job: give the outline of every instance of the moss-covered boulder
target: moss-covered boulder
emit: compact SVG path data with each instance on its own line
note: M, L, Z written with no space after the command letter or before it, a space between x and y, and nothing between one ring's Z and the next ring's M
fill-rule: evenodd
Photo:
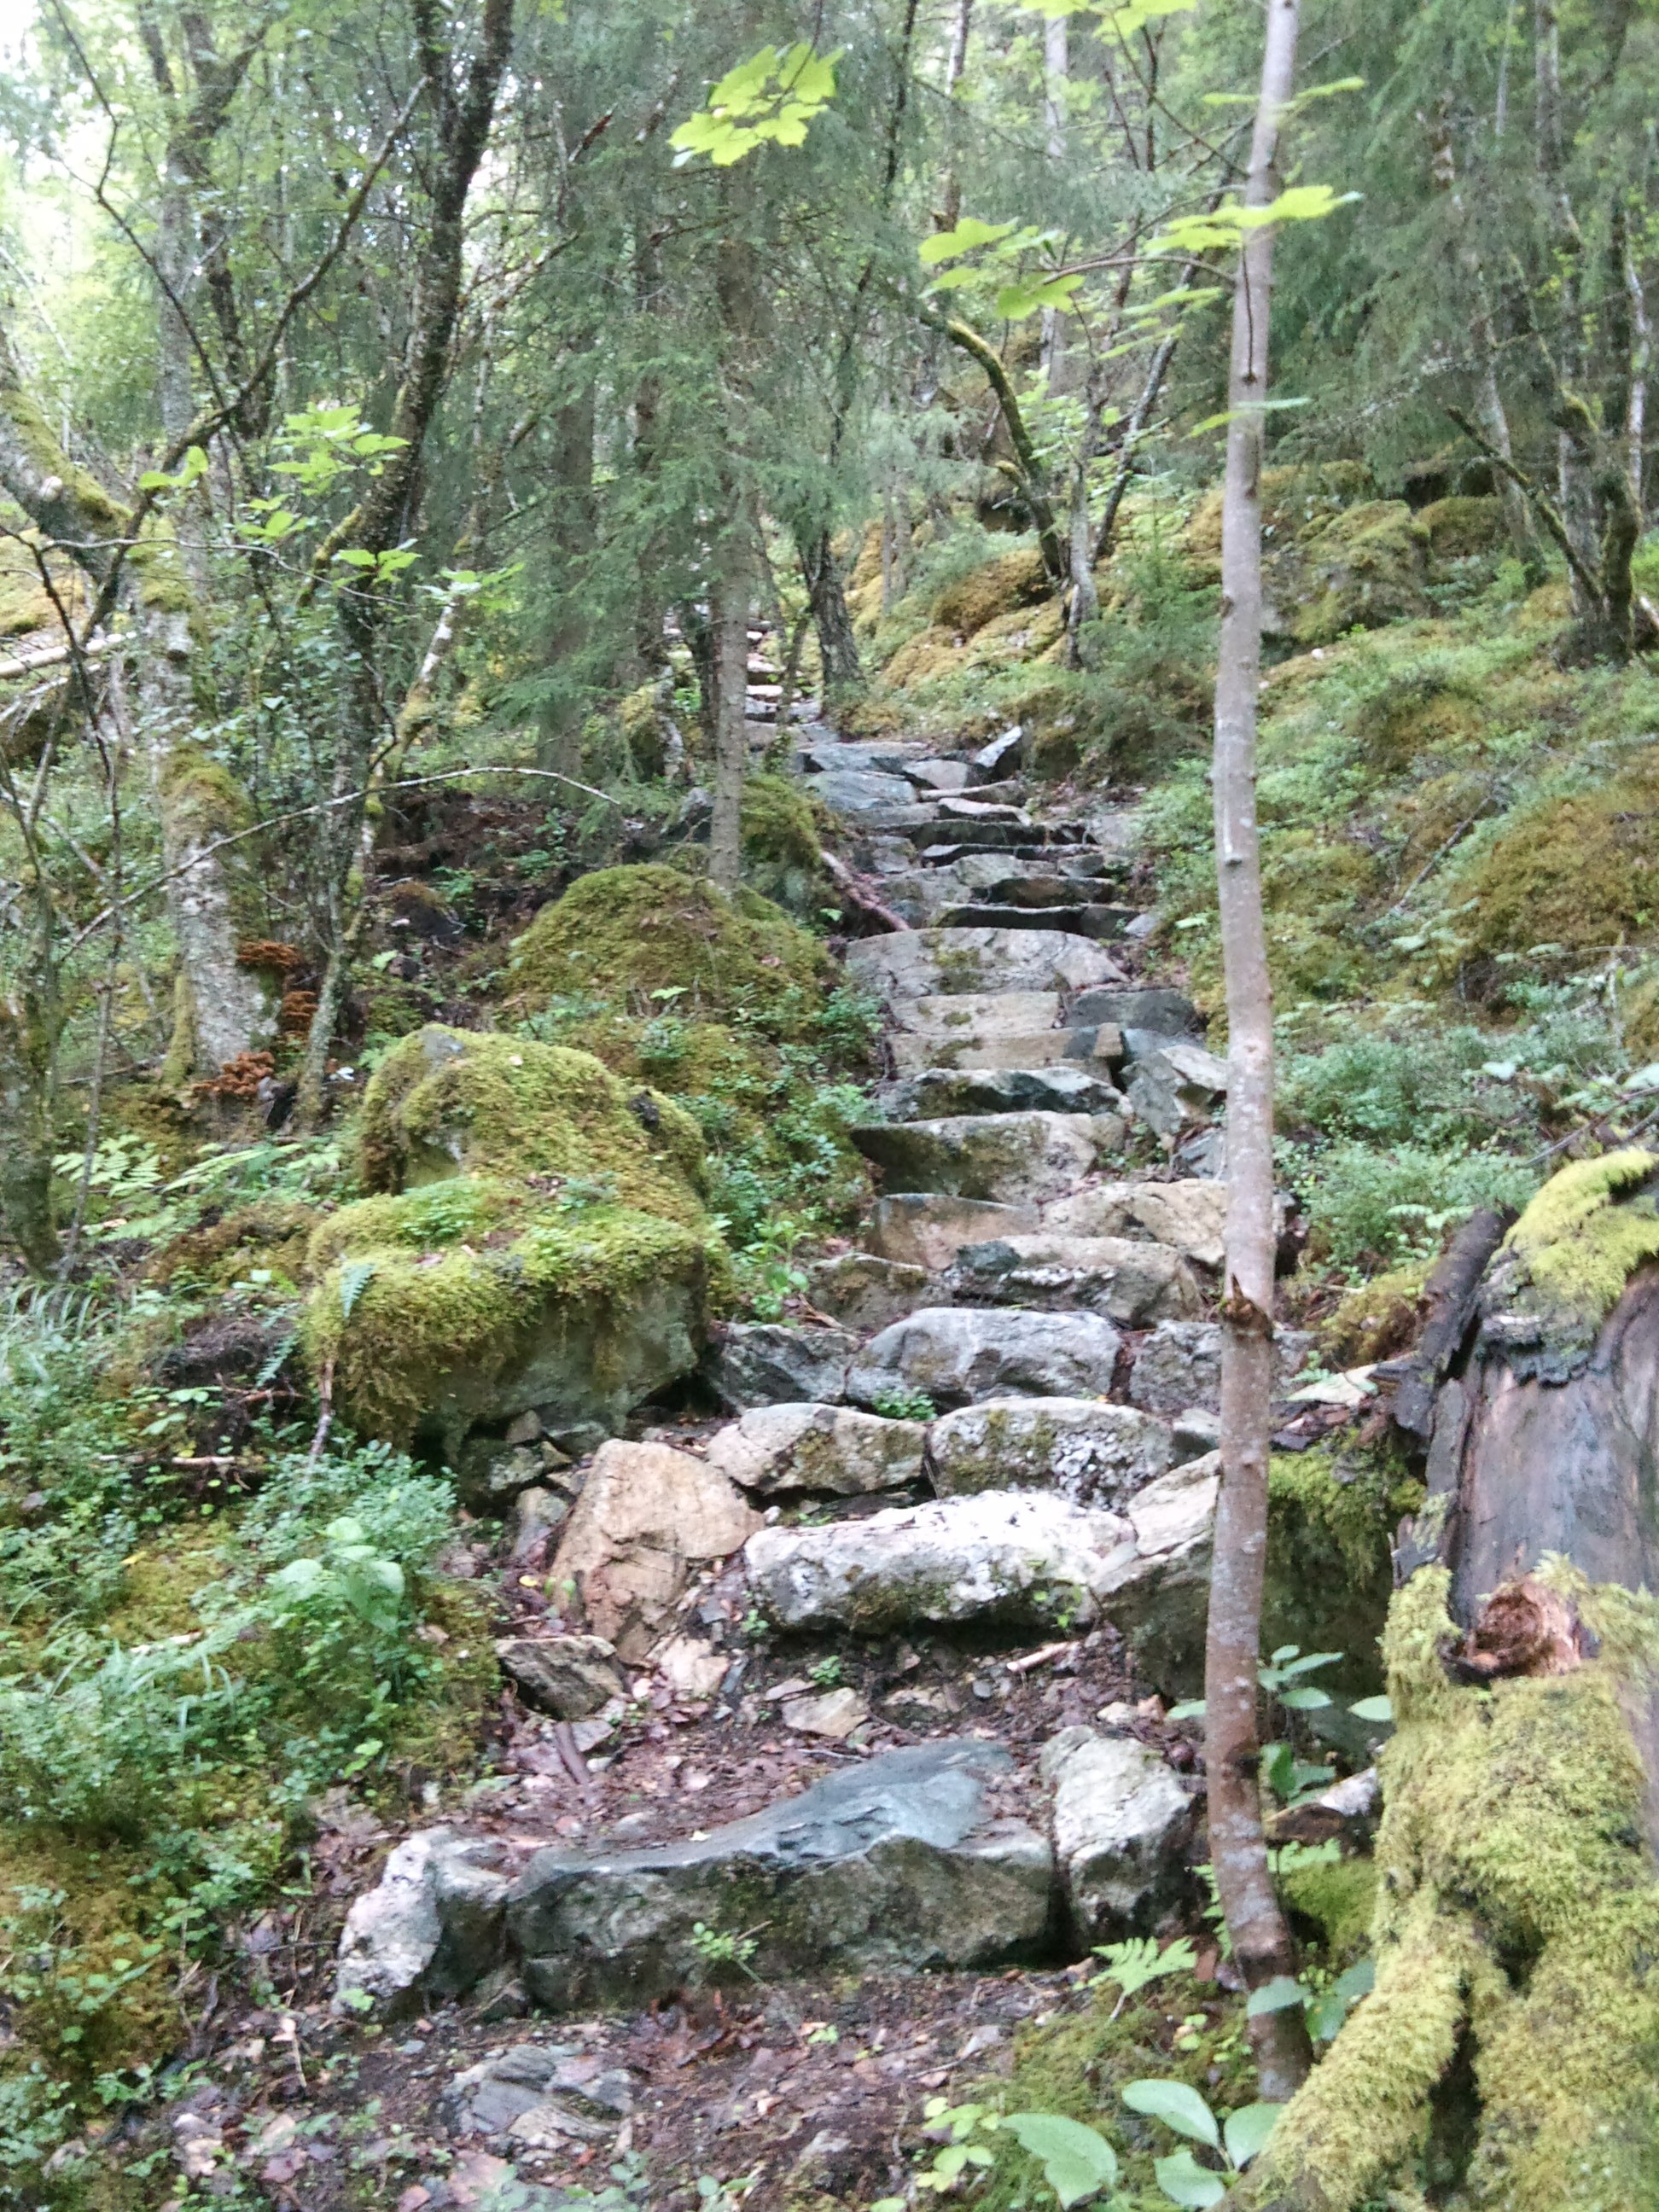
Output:
M1461 888L1474 902L1470 927L1471 946L1480 953L1522 952L1548 944L1573 954L1650 936L1659 906L1659 836L1655 835L1656 775L1641 769L1605 780L1599 787L1548 797L1511 814L1500 834L1464 872Z
M930 611L933 624L953 635L971 636L998 616L1039 603L1053 590L1038 550L1025 547L1004 554L947 584L939 593Z
M670 1101L643 1087L631 1088L586 1053L433 1027L400 1044L376 1074L365 1103L362 1142L364 1178L379 1194L343 1209L317 1230L307 1258L314 1284L303 1331L313 1370L330 1380L335 1401L362 1430L400 1442L429 1440L453 1458L471 1427L493 1427L533 1407L554 1431L615 1430L630 1408L694 1365L701 1352L708 1291L722 1255L700 1200L701 1147L695 1123Z
M1428 541L1421 524L1403 501L1370 501L1340 511L1318 529L1306 533L1296 553L1297 575L1273 578L1284 628L1304 647L1328 643L1354 627L1370 629L1428 611L1424 589Z
M678 993L671 1002L677 1014L748 1024L771 1036L795 1036L809 1028L820 1012L830 969L823 948L772 902L747 890L730 898L713 885L667 866L653 864L600 870L578 879L559 900L541 909L517 945L510 974L519 994L531 1006L578 994L623 1004L641 1013L659 1010L653 994Z
M765 771L748 776L743 795L740 824L742 857L751 889L794 915L810 917L830 898L830 890L823 865L819 814L812 798L799 782L783 775Z

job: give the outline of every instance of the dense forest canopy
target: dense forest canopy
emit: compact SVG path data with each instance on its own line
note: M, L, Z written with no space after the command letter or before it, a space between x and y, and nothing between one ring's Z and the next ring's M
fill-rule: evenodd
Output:
M1659 1048L1659 476L1653 459L1659 5L1626 0L15 0L0 9L0 2201L28 2205L786 2208L1250 2203L1278 2212L1657 2207L1652 1465Z

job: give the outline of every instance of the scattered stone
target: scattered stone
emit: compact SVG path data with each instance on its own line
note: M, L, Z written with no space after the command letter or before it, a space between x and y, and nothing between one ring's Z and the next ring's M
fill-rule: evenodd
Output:
M488 1838L467 1838L441 1828L416 1832L392 1850L376 1887L356 1899L347 1916L338 1950L334 2011L360 2011L364 1999L392 2016L417 2009L427 1998L458 1994L472 1987L495 1966L500 1954L507 1877L498 1870L502 1847Z
M891 1001L961 993L1076 990L1121 979L1110 954L1091 940L1051 931L1002 928L931 929L857 939L848 950L848 969Z
M808 1403L753 1408L709 1440L707 1462L745 1489L768 1494L804 1492L852 1496L912 1485L923 1480L927 1431L921 1423L889 1419L849 1407Z
M1227 1203L1227 1186L1210 1180L1195 1178L1165 1183L1113 1182L1083 1190L1051 1203L1043 1212L1043 1228L1066 1236L1146 1237L1170 1247L1208 1268L1219 1269L1223 1261Z
M1164 1423L1131 1408L1089 1399L1020 1398L987 1401L942 1417L927 1431L935 1486L942 1496L967 1495L993 1489L1051 1489L1076 1504L1122 1510L1127 1500L1168 1470L1173 1461L1170 1432Z
M975 781L989 781L1006 775L1024 763L1025 738L1021 726L1014 725L1006 732L994 738L970 757L970 766L975 773Z
M1170 1432L1176 1464L1182 1463L1218 1450L1221 1439L1220 1415L1200 1407L1190 1407L1175 1417Z
M1202 1312L1204 1299L1183 1255L1167 1245L1112 1237L1071 1237L1042 1233L1018 1236L963 1248L942 1279L952 1299L963 1304L997 1302L1024 1307L1101 1313L1126 1326L1142 1328L1161 1320L1191 1317Z
M580 1634L539 1638L517 1637L497 1639L493 1648L503 1671L516 1683L532 1705L562 1720L576 1721L599 1712L615 1696L627 1692L628 1681L613 1645L602 1636Z
M1056 1858L1073 1941L1080 1948L1150 1930L1191 1885L1185 1856L1194 1828L1194 1803L1158 1752L1129 1735L1099 1735L1090 1730L1070 1728L1046 1746L1041 1763L1043 1778L1054 1789L1053 1829Z
M1117 1330L1102 1316L1079 1313L1052 1314L1012 1309L929 1308L894 1324L873 1339L848 1376L848 1396L868 1406L901 1389L925 1393L940 1408L1007 1395L1054 1397L1104 1396L1110 1389L1121 1340Z
M930 1286L926 1269L868 1252L854 1251L812 1263L807 1269L807 1296L813 1306L851 1330L861 1332L877 1329L926 1302Z
M456 2075L444 2090L441 2102L451 2126L461 2134L507 2135L525 2148L556 2147L562 2141L607 2141L634 2107L633 2083L624 2069L606 2065L579 2045L526 2042L493 2054Z
M950 1741L908 1747L841 1770L803 1793L702 1838L662 1847L597 1856L560 1850L538 1852L514 1887L508 1915L511 1941L538 2001L562 2012L616 1999L637 2008L710 1973L694 1928L752 1936L748 1972L771 1979L833 1965L836 1970L994 1967L1029 1954L1042 1941L1049 1913L1052 1857L1046 1842L1026 1826L991 1818L986 1785L1012 1770L1008 1753L987 1742Z
M1334 1784L1319 1795L1279 1813L1270 1825L1270 1840L1278 1844L1291 1841L1318 1845L1337 1838L1355 1850L1367 1846L1372 1838L1382 1810L1382 1790L1378 1770L1372 1765Z
M476 1437L469 1438L458 1453L455 1469L457 1493L462 1503L475 1511L498 1514L520 1492L543 1480L544 1470L541 1452L529 1441Z
M1195 1407L1219 1413L1221 1324L1180 1320L1162 1322L1138 1349L1128 1390L1131 1404L1170 1417ZM1282 1391L1311 1357L1314 1340L1308 1333L1280 1328L1275 1337L1275 1362L1279 1389Z
M693 1563L722 1559L739 1547L758 1520L741 1493L719 1469L667 1446L611 1440L597 1453L581 1496L568 1523L550 1572L555 1587L569 1585L589 1628L610 1639L625 1662L642 1660L685 1586Z
M521 1492L514 1501L506 1519L511 1562L522 1565L545 1545L568 1517L570 1508L568 1498L542 1486L532 1486Z
M1194 1692L1201 1683L1215 1507L1219 1487L1220 1455L1213 1454L1176 1467L1126 1502L1122 1510L1133 1531L1133 1548L1109 1563L1103 1577L1103 1609L1131 1644L1138 1668L1162 1691L1183 1696Z
M1209 1119L1224 1102L1227 1085L1226 1064L1201 1046L1127 1030L1124 1034L1131 1069L1126 1093L1139 1115L1159 1137L1172 1144L1194 1124Z
M969 763L961 761L940 759L921 759L908 764L905 772L912 781L939 793L959 793L967 787L970 773Z
M731 1654L720 1651L705 1639L684 1633L672 1638L658 1646L651 1656L651 1663L678 1696L693 1701L710 1698L718 1691L732 1662Z
M866 1241L884 1257L920 1267L932 1274L943 1271L963 1246L998 1236L1035 1231L1041 1221L1035 1208L1000 1205L939 1194L902 1194L879 1199L873 1205Z
M782 1630L819 1630L836 1625L864 1635L885 1635L916 1622L988 1622L1047 1630L1062 1615L1073 1623L1094 1620L1116 1570L1133 1564L1136 1539L1127 1517L1082 1508L1044 1492L999 1491L886 1510L860 1520L761 1529L745 1548L745 1568L756 1601L767 1618Z
M858 1339L848 1331L835 1328L736 1322L726 1325L708 1358L708 1372L722 1402L734 1412L783 1402L813 1401L835 1403L844 1395L846 1370L858 1350Z
M840 1687L817 1696L793 1698L783 1703L780 1710L785 1724L798 1732L821 1736L837 1741L845 1741L868 1717L868 1709L861 1697L851 1687Z
M957 1072L933 1067L878 1090L878 1101L890 1122L945 1116L1013 1114L1034 1110L1095 1115L1114 1110L1122 1103L1118 1089L1104 1065L1096 1067L1054 1055L1050 1061L999 1069L972 1068ZM1063 1044L1067 1033L1054 1030L1047 1034Z
M1121 1115L1026 1112L955 1116L908 1123L859 1125L848 1132L858 1149L879 1170L890 1191L934 1193L1011 1204L1039 1205L1074 1189L1102 1161L1121 1151L1127 1127Z

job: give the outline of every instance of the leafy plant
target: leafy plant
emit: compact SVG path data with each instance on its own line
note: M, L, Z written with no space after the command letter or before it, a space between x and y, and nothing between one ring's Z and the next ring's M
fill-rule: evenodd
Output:
M1126 2084L1121 2093L1124 2103L1133 2112L1158 2120L1176 2133L1205 2147L1222 2160L1230 2178L1242 2172L1266 2144L1283 2108L1279 2105L1259 2102L1242 2107L1218 2119L1204 2098L1187 2083L1170 2079L1142 2078ZM1183 2148L1153 2161L1158 2186L1173 2203L1202 2211L1222 2202L1228 2191L1228 2180L1214 2169L1200 2165L1191 2151Z
M902 1385L878 1395L872 1401L873 1410L883 1417L896 1420L926 1422L935 1419L936 1410L933 1400L925 1392Z
M758 1948L758 1930L738 1932L714 1929L700 1920L694 1923L690 1942L704 1969L714 1972L734 1967L755 1978L750 1964Z
M1154 1981L1176 1973L1191 1972L1197 1964L1197 1954L1190 1939L1180 1936L1161 1949L1153 1938L1132 1938L1095 1948L1094 1955L1106 1962L1103 1971L1091 1980L1091 1988L1115 1984L1121 1992L1110 2018L1115 2020L1129 2000Z

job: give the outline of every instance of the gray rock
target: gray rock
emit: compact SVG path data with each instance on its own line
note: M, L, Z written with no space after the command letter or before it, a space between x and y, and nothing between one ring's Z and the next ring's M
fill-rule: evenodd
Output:
M1103 1396L1109 1391L1122 1339L1111 1322L1096 1315L1037 1312L1012 1309L927 1308L892 1325L872 1340L848 1376L848 1394L855 1402L870 1405L899 1389L924 1392L939 1408L1008 1395Z
M1203 1034L1203 1021L1193 1002L1184 994L1165 988L1106 988L1086 989L1073 1004L1070 1020L1077 1026L1109 1023L1125 1030L1137 1030L1165 1036L1198 1040Z
M967 993L1075 990L1121 979L1121 972L1107 951L1091 940L1044 930L993 928L931 929L857 939L848 949L846 964L855 975L890 1000Z
M1162 1914L1182 1899L1192 1882L1185 1856L1194 1829L1194 1805L1179 1780L1156 1751L1127 1735L1107 1735L1069 1729L1044 1748L1041 1770L1054 1791L1052 1818L1056 1861L1073 1943L1079 1948L1150 1931Z
M1170 1417L1195 1407L1218 1414L1221 1333L1219 1323L1172 1320L1160 1324L1138 1349L1128 1391L1131 1404ZM1280 1328L1275 1339L1278 1385L1281 1391L1310 1360L1313 1348L1312 1336L1304 1332Z
M1121 1583L1136 1554L1133 1527L1126 1516L1084 1509L1053 1494L1030 1491L1001 1491L950 1498L827 1524L763 1528L745 1546L744 1565L754 1600L767 1619L783 1630L818 1631L836 1626L865 1635L884 1635L916 1623L991 1623L1044 1629L1061 1620L1085 1624L1105 1611L1108 1586Z
M927 1431L923 1424L888 1419L849 1407L796 1403L752 1409L709 1440L706 1460L744 1488L769 1495L804 1492L851 1496L907 1486L924 1479Z
M890 1122L948 1116L1011 1114L1035 1110L1094 1115L1115 1109L1121 1099L1108 1071L1056 1057L1052 1064L957 1072L936 1067L879 1088L876 1097ZM1047 1033L1063 1041L1066 1032Z
M810 769L824 774L843 771L876 775L893 778L908 775L914 765L922 757L920 747L902 742L845 742L834 738L809 740L802 748L802 756Z
M879 1199L873 1206L866 1240L883 1256L936 1273L945 1268L963 1245L998 1236L1036 1231L1040 1222L1036 1208L1004 1206L942 1194L906 1194Z
M992 1489L1026 1488L1051 1490L1076 1504L1123 1510L1127 1501L1174 1463L1170 1431L1164 1423L1133 1409L1091 1399L1021 1397L983 1401L939 1418L927 1432L935 1486L941 1495L966 1495Z
M887 1040L896 1074L902 1078L942 1071L981 1071L1041 1069L1057 1065L1079 1065L1104 1077L1109 1073L1109 1065L1096 1067L1092 1053L1085 1054L1077 1049L1079 1040L1074 1032L1048 1029L985 1036L967 1030L949 1040L893 1032Z
M1176 1463L1183 1463L1218 1450L1221 1440L1220 1415L1200 1407L1190 1407L1175 1417L1170 1431Z
M1025 742L1022 726L1016 725L992 739L970 757L970 765L975 772L975 781L988 781L1004 775L1024 761Z
M836 1328L764 1323L731 1323L725 1328L707 1363L715 1389L727 1407L737 1413L755 1406L808 1401L836 1402L843 1396L846 1370L857 1352L858 1340L850 1332Z
M1141 1119L1166 1142L1174 1143L1194 1126L1209 1118L1225 1102L1226 1064L1200 1045L1165 1038L1150 1039L1146 1032L1125 1030L1125 1046L1129 1057L1128 1098Z
M956 1116L907 1123L861 1125L848 1132L858 1148L881 1172L887 1188L895 1192L935 1193L1015 1205L1037 1205L1068 1194L1122 1146L1127 1126L1121 1115L1028 1112Z
M708 1975L694 1928L754 1935L749 1972L769 1978L821 1970L985 1969L1028 1954L1041 1942L1049 1915L1053 1861L1045 1841L1027 1826L994 1820L987 1805L987 1783L1010 1771L1009 1754L985 1742L946 1741L896 1751L836 1773L798 1796L697 1839L660 1848L598 1855L550 1850L537 1854L514 1887L508 1913L511 1938L533 1994L545 2006L564 2011L620 1998L636 2007Z
M812 1305L853 1331L864 1332L878 1328L928 1300L929 1279L926 1269L870 1252L853 1251L812 1263L807 1269L807 1295Z
M1176 1467L1127 1501L1121 1510L1133 1528L1133 1544L1109 1564L1101 1578L1101 1602L1105 1613L1129 1642L1139 1672L1165 1694L1188 1696L1201 1686L1215 1506L1219 1486L1220 1459L1218 1453Z
M1209 1180L1194 1178L1164 1183L1121 1182L1095 1186L1054 1202L1043 1210L1043 1228L1066 1236L1145 1237L1172 1248L1208 1268L1218 1269L1222 1264L1228 1197L1226 1185Z
M953 1301L963 1304L999 1303L1019 1307L1097 1312L1130 1328L1145 1328L1159 1320L1191 1317L1202 1312L1202 1296L1186 1260L1170 1247L1150 1242L1109 1237L1079 1237L1038 1232L962 1248L942 1281Z
M527 1565L538 1550L544 1550L569 1514L569 1499L548 1487L533 1486L521 1492L514 1501L507 1519L510 1560L516 1565Z
M963 792L968 785L970 771L967 762L935 758L921 758L908 764L905 772L913 782L935 793L954 794Z
M516 1637L497 1639L494 1648L501 1669L519 1686L530 1705L562 1720L574 1721L597 1713L612 1697L627 1692L629 1681L612 1646L603 1636L575 1634L541 1638Z
M476 1436L464 1443L456 1458L456 1489L461 1502L475 1511L498 1514L522 1491L542 1481L545 1471L542 1454L535 1444Z
M489 1838L466 1838L443 1828L416 1832L395 1847L375 1888L356 1898L348 1913L338 1949L333 2009L342 2013L362 2008L354 1999L370 1998L377 2010L393 2016L417 2010L429 1999L459 1994L482 1980L500 1961L508 1881L501 1870L503 1847Z
M902 775L878 772L867 766L848 765L808 775L805 780L806 787L836 811L857 820L873 813L883 814L895 807L908 808L915 803L915 793L909 781Z
M1060 993L1051 989L1022 989L1004 991L945 993L897 1000L892 1009L893 1027L902 1034L935 1040L940 1046L976 1044L1013 1035L1040 1033L1053 1029L1060 1018ZM1055 1030L1062 1044L1066 1042L1066 1032Z

